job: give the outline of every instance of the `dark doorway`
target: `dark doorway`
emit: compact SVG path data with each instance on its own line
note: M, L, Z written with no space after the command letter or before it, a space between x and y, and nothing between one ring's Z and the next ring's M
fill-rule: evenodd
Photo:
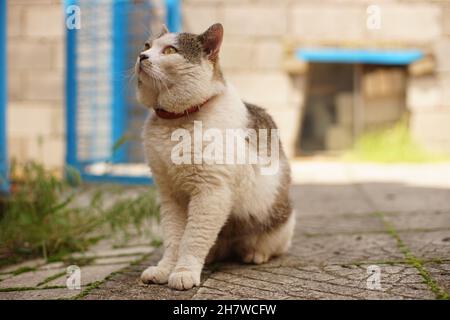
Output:
M319 151L327 150L327 135L329 130L337 121L337 114L335 104L336 97L340 93L346 93L351 96L353 89L353 65L349 64L338 64L310 63L308 73L308 78L306 90L306 96L301 136L299 146L302 153L309 153Z
M306 96L300 134L297 145L297 155L304 155L326 151L339 151L350 149L358 135L365 131L375 129L392 124L400 120L405 110L405 94L406 68L401 66L366 65L335 63L310 63L308 70L308 76L306 90Z

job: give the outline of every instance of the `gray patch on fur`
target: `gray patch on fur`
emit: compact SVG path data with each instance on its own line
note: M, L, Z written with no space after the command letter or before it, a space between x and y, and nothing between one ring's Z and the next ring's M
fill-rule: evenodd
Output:
M250 121L248 127L256 130L259 129L277 129L277 127L274 121L271 116L267 113L265 109L249 103L245 102L244 103L248 112Z
M289 192L291 181L290 172L290 168L286 157L282 147L281 141L279 141L280 171L281 169L280 185L277 191L277 195L274 203L271 209L268 220L264 226L265 231L271 230L280 226L287 222L292 212L292 205L289 196ZM269 114L262 108L252 104L244 103L247 109L249 116L249 122L248 127L255 130L257 132L261 129L267 129L269 134L267 147L270 155L271 145L271 129L277 129L277 125Z
M284 152L280 140L279 144L280 168L280 182L274 202L269 210L268 219L262 223L254 219L246 220L233 216L228 220L221 232L221 236L226 238L241 237L250 234L255 234L269 232L281 227L287 222L293 211L290 196L291 177L289 164L286 156ZM244 102L249 115L249 122L247 127L256 130L257 133L259 129L268 129L270 134L270 129L278 129L271 116L262 108L255 105ZM270 137L267 142L270 143Z
M259 129L267 129L268 136L266 148L267 148L269 157L271 154L271 148L272 134L271 129L277 129L277 125L272 118L266 111L266 110L262 108L255 105L244 102L248 112L249 116L249 122L247 127L253 129L254 129L258 134ZM281 141L279 141L280 147L280 157L284 157L284 153L281 145ZM257 134L256 138L257 140L257 146L260 146L259 135Z
M178 53L184 57L188 62L195 64L200 64L203 56L205 54L203 48L201 41L198 35L187 33L179 33L177 39L177 45ZM213 63L214 70L213 71L213 79L221 81L225 83L223 75L218 62L219 58L214 61L210 61Z
M177 37L177 45L178 53L184 57L188 61L195 64L200 64L203 53L202 45L197 35L192 34L188 33L180 33Z

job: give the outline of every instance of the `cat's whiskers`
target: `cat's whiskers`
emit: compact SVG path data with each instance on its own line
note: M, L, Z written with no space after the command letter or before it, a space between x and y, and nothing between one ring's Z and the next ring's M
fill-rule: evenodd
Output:
M131 84L132 86L132 82L136 79L137 79L137 77L136 73L131 74L128 78L128 81L127 85L129 88Z
M154 88L160 90L161 86L160 85L161 80L159 74L158 74L156 69L150 67L144 64L145 65L141 65L141 68L142 70L150 79Z
M157 77L160 84L164 86L168 93L171 94L169 86L167 84L167 78L164 73L160 70L156 68L153 71L155 76Z

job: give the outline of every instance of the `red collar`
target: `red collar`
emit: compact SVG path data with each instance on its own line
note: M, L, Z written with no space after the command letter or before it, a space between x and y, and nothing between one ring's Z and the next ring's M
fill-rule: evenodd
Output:
M188 115L191 114L198 112L200 109L202 107L211 100L214 96L202 103L198 105L193 106L185 110L184 112L180 113L175 113L167 111L161 108L156 108L155 111L156 115L161 118L166 119L178 119Z

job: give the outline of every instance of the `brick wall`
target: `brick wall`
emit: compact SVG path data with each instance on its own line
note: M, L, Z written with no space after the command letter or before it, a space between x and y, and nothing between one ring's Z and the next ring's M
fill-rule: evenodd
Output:
M8 0L8 42L7 46L8 64L8 92L9 96L8 113L8 137L10 157L22 161L29 159L33 159L43 162L50 168L61 168L64 162L65 137L63 97L64 69L64 21L61 1L53 0Z

